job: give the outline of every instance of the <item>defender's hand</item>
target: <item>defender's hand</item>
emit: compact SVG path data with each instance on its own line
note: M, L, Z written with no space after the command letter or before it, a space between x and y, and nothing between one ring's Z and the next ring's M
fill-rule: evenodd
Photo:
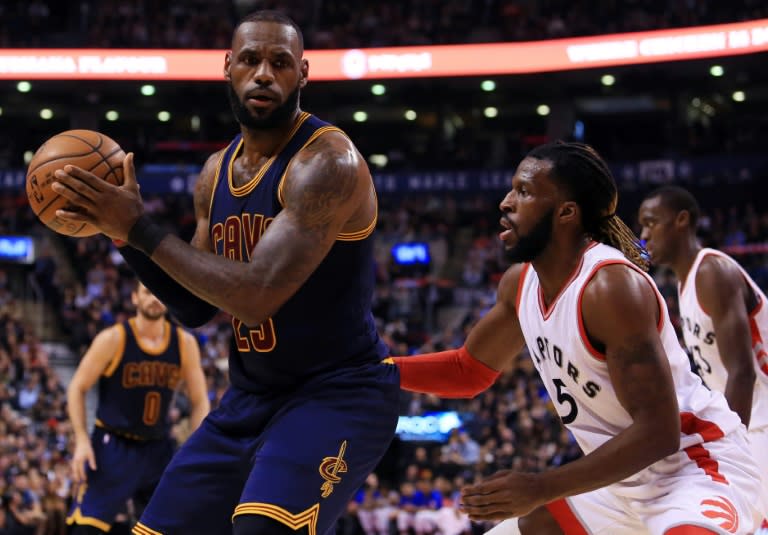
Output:
M124 184L116 186L79 167L68 165L55 172L55 182L51 185L54 191L69 201L74 206L71 210L60 209L55 212L57 216L67 220L78 222L87 222L112 239L127 240L128 233L135 223L144 212L144 208L135 174L133 153L129 153L123 161Z
M550 500L543 496L540 489L538 474L532 473L520 473L506 470L496 473L480 483L462 488L462 510L468 514L471 520L477 521L490 520L501 520L514 517L524 516Z

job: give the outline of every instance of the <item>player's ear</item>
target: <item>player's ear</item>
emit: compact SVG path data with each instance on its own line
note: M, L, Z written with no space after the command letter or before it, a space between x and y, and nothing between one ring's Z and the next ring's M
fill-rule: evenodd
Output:
M690 214L688 210L681 210L677 215L675 221L676 226L681 227L690 226Z
M301 62L300 73L299 88L303 88L307 85L308 77L309 64L307 59L302 59Z
M578 204L573 201L567 201L562 203L557 211L557 217L563 222L569 222L574 220L579 217L580 213Z
M231 81L230 72L232 51L228 50L225 54L225 58L223 70L224 77L226 81Z

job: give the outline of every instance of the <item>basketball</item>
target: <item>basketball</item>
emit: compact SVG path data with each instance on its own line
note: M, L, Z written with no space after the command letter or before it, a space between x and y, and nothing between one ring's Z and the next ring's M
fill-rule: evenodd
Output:
M115 185L121 185L123 181L122 163L126 155L119 145L109 137L96 131L80 129L62 132L50 138L36 151L28 167L26 181L26 193L32 209L43 224L58 233L74 237L84 237L97 234L98 230L88 223L65 221L56 216L56 210L64 208L72 208L68 201L50 188L54 181L54 172L69 164L79 167Z

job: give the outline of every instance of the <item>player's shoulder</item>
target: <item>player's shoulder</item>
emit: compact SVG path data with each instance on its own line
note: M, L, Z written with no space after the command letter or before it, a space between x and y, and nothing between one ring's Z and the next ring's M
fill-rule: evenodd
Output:
M97 333L93 340L91 345L94 346L116 344L122 342L125 337L125 326L121 323L117 323L103 329Z
M723 253L714 250L710 252L705 252L703 257L700 262L696 274L697 283L700 281L706 284L711 283L723 282L725 280L730 279L739 280L742 275L735 261Z
M611 261L604 264L595 266L593 272L584 283L582 291L582 303L588 306L592 304L601 309L609 309L611 305L621 308L631 308L641 303L651 301L655 302L657 299L651 279L637 267L627 261Z
M518 294L521 290L522 286L523 278L530 268L530 263L517 263L509 267L504 273L499 281L498 290L498 300L502 301L508 306L516 310L518 298Z
M746 281L742 272L734 260L723 254L713 252L704 256L701 260L695 275L695 285L697 297L703 306L711 308L718 303L741 294L742 290L746 288Z
M197 338L193 333L186 329L180 326L174 326L177 330L178 335L179 339L182 343L189 344L197 344Z

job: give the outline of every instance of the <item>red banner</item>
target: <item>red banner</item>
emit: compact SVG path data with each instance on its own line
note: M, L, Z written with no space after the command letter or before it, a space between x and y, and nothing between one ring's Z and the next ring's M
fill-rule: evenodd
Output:
M341 50L308 50L304 53L310 64L310 79L322 81L365 79L499 75L580 69L720 57L768 51L768 19L700 27L530 42L435 46L400 47ZM105 80L172 80L215 81L222 80L224 50L60 49L0 49L0 79L21 80L45 79L54 80L100 79Z

